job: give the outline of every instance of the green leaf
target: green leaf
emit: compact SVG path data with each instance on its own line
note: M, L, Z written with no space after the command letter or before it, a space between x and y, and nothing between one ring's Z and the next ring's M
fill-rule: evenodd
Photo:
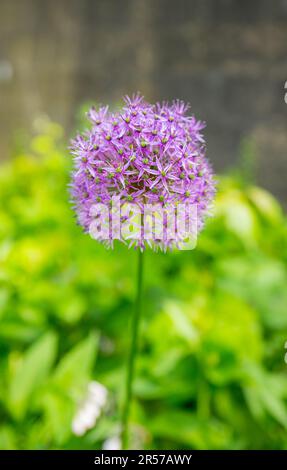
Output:
M55 383L63 390L69 391L73 389L78 390L82 388L83 383L89 378L95 359L95 357L98 346L99 335L93 332L84 340L78 344L70 351L66 354L60 362L55 371L53 379Z
M211 419L207 422L199 419L196 414L188 411L175 410L167 409L167 410L157 414L148 424L149 428L156 437L167 439L172 442L176 443L176 449L194 448L199 449L218 448L220 449L225 448L225 444L229 437L229 432L227 427L222 423L215 419Z
M285 403L278 397L274 395L269 391L271 390L266 390L261 392L262 398L263 401L266 408L266 409L272 417L276 420L286 429L287 429L287 412Z
M180 307L178 303L171 301L167 301L165 306L165 310L167 314L170 318L172 322L172 326L175 331L184 339L188 342L192 344L198 339L198 333L192 324L192 323L184 311Z
M14 321L1 321L0 337L2 342L19 341L25 343L31 343L34 339L38 337L41 332L38 326L27 325L20 320Z
M54 438L57 443L62 445L71 433L71 425L75 408L73 401L67 397L56 393L48 392L43 397L43 406L45 413L46 422L48 426L50 435L54 437Z
M15 433L12 427L7 426L3 426L0 430L0 447L1 451L6 450L15 450L17 449L16 442Z
M25 414L27 409L30 397L35 390L47 376L54 362L57 350L57 338L55 334L51 332L48 332L34 343L24 354L22 360L19 364L13 377L10 383L9 394L9 401L10 409L13 415L18 418L22 418Z

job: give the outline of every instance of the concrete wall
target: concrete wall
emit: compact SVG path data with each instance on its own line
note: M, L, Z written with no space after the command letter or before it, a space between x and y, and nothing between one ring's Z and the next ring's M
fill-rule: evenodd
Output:
M16 129L22 127L29 129L34 118L40 113L45 113L63 124L67 130L72 128L77 107L85 100L116 102L122 94L140 90L152 101L177 97L190 101L194 113L208 123L206 132L210 157L217 172L237 162L240 142L245 137L252 137L257 146L257 177L259 182L285 201L287 193L286 181L287 159L287 106L284 101L284 84L287 78L287 0L65 0L0 0L0 143L1 159L9 155L10 141Z

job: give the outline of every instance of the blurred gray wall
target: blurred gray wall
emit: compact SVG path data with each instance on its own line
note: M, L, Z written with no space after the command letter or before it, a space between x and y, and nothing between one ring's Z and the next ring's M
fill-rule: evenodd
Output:
M68 0L0 0L0 144L1 158L7 158L15 130L21 127L29 130L35 117L41 113L46 113L53 119L62 123L69 132L73 128L77 108L83 101L108 102L118 101L122 94L139 90L150 100L171 99L175 97L190 101L194 114L208 123L206 133L210 158L217 172L237 162L241 139L251 137L258 147L257 164L257 178L259 183L270 189L284 201L286 197L287 106L284 101L284 84L287 79L287 0Z

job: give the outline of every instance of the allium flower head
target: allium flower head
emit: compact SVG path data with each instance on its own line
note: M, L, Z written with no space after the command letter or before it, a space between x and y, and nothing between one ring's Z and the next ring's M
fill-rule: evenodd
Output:
M120 197L121 203L135 203L142 209L145 204L158 204L163 207L176 207L180 204L188 204L197 207L197 231L202 228L205 218L209 214L215 190L215 186L212 171L206 157L205 142L201 132L205 125L186 113L189 107L183 101L175 101L170 104L166 103L152 105L146 102L140 94L131 97L125 96L123 108L117 111L109 111L108 107L93 108L88 112L88 117L92 124L92 129L78 136L72 141L71 150L74 156L74 168L71 185L72 199L79 223L87 233L95 215L91 209L97 202L109 206L115 196ZM153 247L167 248L177 241L167 238L163 240L155 239L147 244ZM130 244L143 249L147 243L142 236L138 241L131 240ZM114 237L110 235L104 242L112 246ZM118 235L119 241L128 242L122 236Z

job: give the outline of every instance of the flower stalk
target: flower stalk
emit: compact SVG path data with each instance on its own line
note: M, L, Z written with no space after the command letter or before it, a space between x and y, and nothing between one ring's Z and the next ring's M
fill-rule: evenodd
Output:
M135 304L133 314L131 321L131 342L129 351L125 389L125 393L122 418L122 449L124 450L128 449L129 443L129 425L130 409L133 392L133 383L135 367L135 363L138 350L138 341L140 321L142 306L143 277L143 261L144 255L142 251L138 250L137 286Z

